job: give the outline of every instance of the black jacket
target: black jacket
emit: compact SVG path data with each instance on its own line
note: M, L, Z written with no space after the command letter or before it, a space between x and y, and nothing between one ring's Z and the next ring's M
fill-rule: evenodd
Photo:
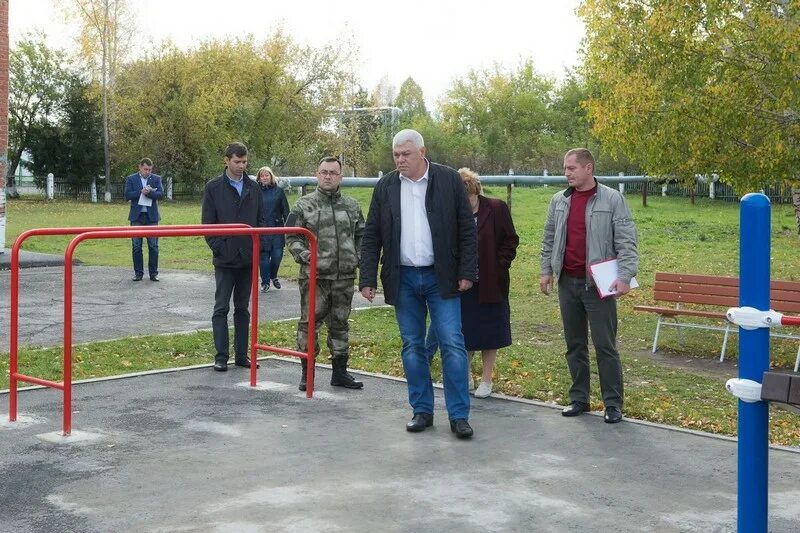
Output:
M202 224L244 223L254 227L266 227L261 193L259 185L245 174L243 178L243 188L241 198L224 173L209 181L205 187L202 200ZM252 266L252 240L250 236L220 236L206 237L206 241L212 250L214 267L245 268Z
M444 298L459 296L458 279L475 281L477 277L477 240L474 219L460 175L452 168L430 162L427 191L425 202L434 251L434 265L439 293ZM362 241L359 288L377 287L377 272L379 260L381 265L380 275L386 303L395 304L399 290L401 213L400 207L401 185L398 171L393 171L379 180L374 189Z

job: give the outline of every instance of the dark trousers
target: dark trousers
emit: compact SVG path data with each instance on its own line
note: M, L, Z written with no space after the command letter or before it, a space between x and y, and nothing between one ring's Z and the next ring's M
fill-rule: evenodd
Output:
M148 251L148 272L151 277L158 275L158 238L154 237L147 237ZM143 276L143 238L132 238L132 255L134 271L137 276ZM158 222L151 222L146 213L140 213L139 218L129 224L132 226L145 226L158 225Z
M215 300L212 318L212 327L217 359L229 359L229 334L227 317L229 312L231 296L233 296L234 310L233 320L234 326L234 352L237 359L245 357L248 350L248 331L250 318L249 305L251 290L251 268L231 268L215 267L215 279L216 283Z
M623 408L623 378L621 360L616 347L617 315L616 299L612 297L602 299L598 294L596 288L591 286L587 288L585 279L561 275L558 282L559 301L567 348L566 357L573 383L568 395L570 402L578 402L589 403L590 391L590 364L588 348L588 332L590 328L592 341L595 349L603 401L606 407L612 406Z
M283 247L273 246L271 248L266 250L262 249L259 258L261 283L264 285L268 284L271 279L277 278L279 268L283 257L284 251Z

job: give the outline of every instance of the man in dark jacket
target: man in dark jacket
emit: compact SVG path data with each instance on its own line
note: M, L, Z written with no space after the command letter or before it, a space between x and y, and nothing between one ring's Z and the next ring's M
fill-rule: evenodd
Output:
M445 398L451 429L460 438L470 438L474 433L468 422L469 402L467 356L461 331L460 294L471 287L477 276L476 231L471 209L460 176L454 169L427 161L423 137L415 130L402 130L393 139L393 156L397 169L380 179L374 190L362 241L359 287L364 297L372 302L376 292L378 263L386 303L394 305L403 345L402 356L413 417L406 429L412 432L423 431L433 424L433 390L425 347L426 317L430 312L431 324L440 340Z
M214 370L226 372L229 353L228 314L232 295L234 304L234 340L235 362L237 366L250 367L250 360L247 355L250 314L248 308L250 297L252 276L252 240L250 236L210 236L205 239L212 252L216 283L215 302L212 318L212 328L216 352ZM202 224L243 223L255 227L265 227L261 194L258 184L247 176L247 147L240 143L232 143L227 146L224 157L225 169L221 175L206 183L202 201Z

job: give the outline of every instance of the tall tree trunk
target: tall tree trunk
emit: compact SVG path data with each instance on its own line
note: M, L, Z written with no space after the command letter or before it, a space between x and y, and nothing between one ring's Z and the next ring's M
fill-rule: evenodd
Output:
M103 100L102 104L103 126L104 161L105 181L105 202L111 202L111 186L110 153L109 121L108 112L108 38L109 26L109 5L107 1L105 4L105 16L103 25L102 66L102 86Z
M8 169L6 175L6 193L9 198L19 198L19 193L17 189L17 184L15 179L15 175L20 162L23 149L17 149L12 155L8 163Z
M795 210L796 222L799 236L800 234L800 183L793 185L791 190L792 194L792 202Z

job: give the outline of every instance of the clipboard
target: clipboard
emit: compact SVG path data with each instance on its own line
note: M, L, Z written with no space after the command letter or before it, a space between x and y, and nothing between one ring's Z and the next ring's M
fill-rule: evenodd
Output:
M595 284L598 293L601 298L605 298L616 295L616 290L612 291L610 289L612 283L618 279L618 263L616 257L590 265L589 270ZM634 276L630 282L631 289L640 287Z

